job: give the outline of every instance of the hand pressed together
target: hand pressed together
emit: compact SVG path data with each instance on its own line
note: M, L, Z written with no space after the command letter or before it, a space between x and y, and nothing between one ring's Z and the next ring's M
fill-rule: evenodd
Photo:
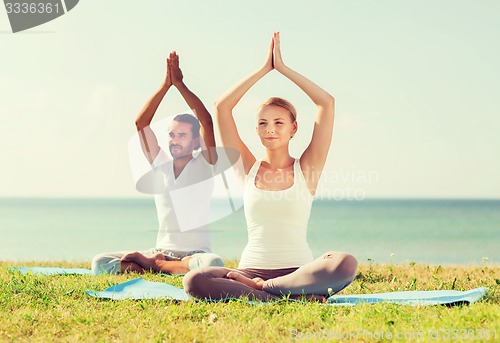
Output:
M281 51L280 46L280 32L274 32L264 64L262 68L267 72L271 71L271 70L275 69L280 72L282 71L285 65L282 59Z
M169 57L167 60L168 67L170 76L172 81L172 84L177 87L178 86L183 83L183 75L181 70L179 66L179 57L175 51L171 52Z
M276 31L273 35L273 66L277 71L281 72L283 68L285 65L283 61L281 52L280 43L280 33Z

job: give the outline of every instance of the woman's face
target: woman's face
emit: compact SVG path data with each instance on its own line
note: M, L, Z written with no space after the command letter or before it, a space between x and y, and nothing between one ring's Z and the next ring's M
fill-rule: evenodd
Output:
M256 129L263 145L268 148L275 148L289 143L290 138L297 132L297 123L294 119L292 122L292 116L289 111L281 107L273 105L266 105L261 108L257 115L257 125Z

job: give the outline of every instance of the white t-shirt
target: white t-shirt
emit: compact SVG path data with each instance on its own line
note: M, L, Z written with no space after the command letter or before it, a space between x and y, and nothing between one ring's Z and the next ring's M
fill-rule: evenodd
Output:
M160 249L186 251L201 250L207 252L211 251L209 232L209 215L210 203L213 191L213 172L214 166L210 165L200 153L191 159L177 178L174 177L173 162L161 149L152 165L157 175L159 174L163 178L162 187L155 192L155 201L159 225L156 247Z

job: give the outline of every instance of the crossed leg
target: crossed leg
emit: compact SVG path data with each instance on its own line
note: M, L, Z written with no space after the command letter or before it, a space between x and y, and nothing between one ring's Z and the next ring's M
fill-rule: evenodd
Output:
M324 296L328 295L330 289L335 293L343 289L352 282L356 274L357 262L353 256L342 252L327 252L316 260L295 270L287 275L271 278L263 281L256 281L255 276L250 274L243 270L212 267L189 272L183 279L183 284L186 292L197 298L217 300L227 298L247 297L254 299L267 301L288 295L292 296L311 295Z

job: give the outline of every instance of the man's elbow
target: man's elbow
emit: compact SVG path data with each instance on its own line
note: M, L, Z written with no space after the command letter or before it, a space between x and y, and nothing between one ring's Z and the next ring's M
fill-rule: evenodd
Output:
M141 131L147 126L144 122L140 120L136 120L135 123L135 125L137 129L137 131Z

